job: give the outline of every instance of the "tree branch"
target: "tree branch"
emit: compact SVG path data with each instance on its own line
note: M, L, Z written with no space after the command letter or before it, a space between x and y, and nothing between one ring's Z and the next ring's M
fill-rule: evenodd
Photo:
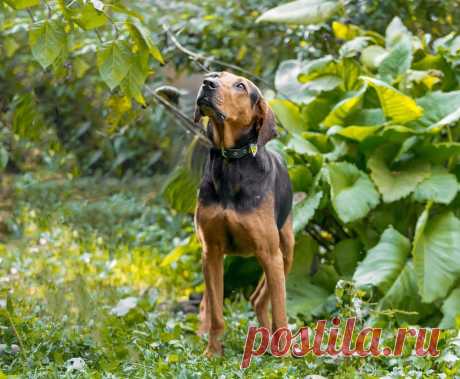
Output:
M192 120L180 110L171 103L158 94L157 92L148 86L144 86L147 90L157 102L163 106L179 120L184 128L198 137L198 141L202 143L205 147L213 147L212 141L204 134L203 128Z
M240 67L239 66L222 61L212 56L206 56L202 54L196 53L192 51L180 44L176 37L169 29L166 25L163 25L163 28L168 37L169 37L177 49L185 54L193 61L200 65L205 71L209 71L202 63L206 64L213 63L225 67L229 68L235 71L239 72L260 82L267 86L267 87L272 88L272 85L264 79L256 75L251 72Z

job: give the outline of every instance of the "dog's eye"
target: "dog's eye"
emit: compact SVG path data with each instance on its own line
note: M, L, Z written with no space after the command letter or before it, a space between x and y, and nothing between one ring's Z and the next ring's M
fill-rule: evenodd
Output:
M240 82L236 84L236 87L239 89L245 90L246 88L244 84L245 83Z

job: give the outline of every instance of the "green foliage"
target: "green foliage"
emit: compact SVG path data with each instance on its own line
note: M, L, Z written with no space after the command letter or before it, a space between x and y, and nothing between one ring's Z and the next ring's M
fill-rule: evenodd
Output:
M332 28L337 37L347 41L348 47L337 47L342 54L315 59L282 62L277 73L275 83L281 99L270 100L278 119L288 132L283 137L284 149L289 155L290 171L296 191L304 192L305 196L294 207L294 224L298 240L302 241L305 232L314 238L321 248L313 254L318 257L331 250L313 277L304 265L305 280L328 292L341 279L350 278L376 302L379 315L370 318L374 321L387 321L395 315L396 322L426 322L430 325L444 313L444 324L452 325L455 293L447 300L449 293L460 279L458 250L460 225L457 194L459 188L458 151L455 147L460 136L457 128L459 117L457 95L458 81L450 74L458 69L448 64L439 71L438 61L453 62L459 55L444 38L429 46L410 32L398 18L394 18L383 35L368 32L357 26L334 22ZM295 253L311 256L312 249L301 244ZM305 309L305 317L311 317L312 309L305 301L297 300ZM288 287L288 293L297 294L299 289ZM339 80L333 85L328 85L331 76ZM300 315L302 306L291 305ZM302 186L301 174L310 185ZM361 49L361 63L357 58ZM359 38L354 46L349 43ZM365 257L360 258L364 247Z

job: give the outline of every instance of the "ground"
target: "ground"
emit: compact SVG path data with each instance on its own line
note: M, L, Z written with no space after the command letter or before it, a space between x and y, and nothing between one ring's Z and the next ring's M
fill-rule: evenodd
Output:
M248 325L255 323L255 316L244 296L238 295L226 300L225 357L210 360L202 356L206 341L196 336L198 321L195 297L202 290L199 246L194 242L191 217L175 214L167 209L158 198L159 179L155 182L145 179L119 181L108 179L86 179L70 180L41 173L16 176L10 199L14 199L13 213L5 223L9 233L0 244L0 377L52 378L56 377L83 378L297 378L309 375L322 375L328 378L378 378L392 373L399 378L403 371L409 377L452 377L458 367L456 355L436 360L411 357L401 359L375 358L277 358L266 356L255 359L247 371L239 369Z

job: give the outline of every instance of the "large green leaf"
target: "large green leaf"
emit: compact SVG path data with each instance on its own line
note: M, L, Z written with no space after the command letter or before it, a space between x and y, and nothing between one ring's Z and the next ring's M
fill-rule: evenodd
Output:
M154 42L152 35L152 33L140 20L136 19L132 23L128 23L127 26L131 34L139 45L141 40L146 46L149 52L159 63L164 64L164 60L161 53Z
M170 207L179 212L188 213L192 213L194 210L196 202L196 196L198 184L196 176L188 169L180 165L169 177L163 188L162 193Z
M269 103L275 114L281 123L283 127L292 132L297 132L301 131L306 130L306 124L300 112L299 107L295 104L287 100L279 99L271 99Z
M288 143L287 146L288 149L293 151L299 154L303 154L315 156L320 155L320 152L316 146L312 143L298 134L296 133L294 134L293 134Z
M361 53L361 60L362 64L373 70L377 69L388 54L388 51L382 47L378 45L372 45L363 49Z
M422 156L428 160L439 163L445 163L446 160L451 158L460 156L460 142L441 142L439 143L426 143L419 147L418 146L417 152Z
M369 285L377 286L384 294L388 291L405 266L410 252L410 241L391 226L385 230L376 246L369 250L364 260L359 265L353 277L353 279L358 286Z
M378 72L381 78L386 82L391 83L400 75L404 73L411 67L412 59L412 44L411 40L409 36L405 36L392 48L387 56L383 59L379 65Z
M338 64L334 58L334 57L330 55L326 55L326 56L306 62L302 68L301 72L298 76L299 82L303 83L307 83L317 78L324 76L332 76L338 74Z
M93 5L88 2L87 4L80 8L76 8L71 10L72 20L78 25L82 28L86 30L92 30L106 25L109 20L107 16L102 12L96 10Z
M395 168L390 168L387 163L389 156L387 147L384 147L376 150L368 160L368 166L371 171L371 176L383 198L384 202L392 202L398 200L407 196L414 191L418 184L430 175L430 164L422 161L413 160L401 163Z
M19 96L15 96L12 103L13 113L12 128L15 134L16 134L21 138L31 140L38 140L40 137L40 133L44 126L43 115L39 112L34 94L29 92Z
M289 176L291 181L293 192L302 192L309 193L311 188L313 181L312 173L306 165L300 164L289 168Z
M377 133L383 126L346 126L348 127L341 128L334 133L334 134L342 136L352 140L358 141L360 142L369 137Z
M390 48L394 46L399 43L401 39L411 36L409 31L404 25L399 17L394 17L390 24L387 26L385 36L385 43L387 48Z
M456 176L450 173L442 166L436 166L432 168L432 174L418 185L414 193L415 200L422 202L432 201L436 203L449 204L455 197L458 191L459 187Z
M378 108L371 109L362 109L358 110L351 115L347 119L347 124L350 125L364 126L381 125L386 122L384 113L383 113L382 109Z
M378 305L378 310L389 310L394 311L399 310L407 313L396 313L396 319L400 321L405 321L411 323L416 323L424 314L432 309L432 305L427 305L422 303L418 290L415 271L413 263L409 260L406 264L397 278L393 282L391 286L384 296L380 301Z
M301 72L304 64L298 60L286 60L281 63L276 71L275 82L275 89L283 96L288 98L288 99L298 103L307 103L314 99L317 93L309 89L307 85L299 82L297 78Z
M341 9L341 5L339 1L331 0L297 0L273 8L263 13L256 21L257 22L294 23L292 24L316 24L325 22L334 15Z
M318 245L309 235L302 234L297 237L293 264L291 272L288 274L286 282L286 292L287 312L291 317L295 317L300 314L308 318L317 313L324 303L329 294L327 290L312 284L309 278L313 258L318 252Z
M331 189L331 197L333 206L339 217L344 223L352 222L364 218L369 212L369 211L377 206L379 202L379 195L368 176L357 168L353 164L345 162L339 162L328 164L328 178Z
M349 41L342 45L339 51L339 53L341 57L353 57L357 55L363 51L369 44L372 38L360 36Z
M312 218L314 216L315 212L319 205L323 195L323 191L307 196L307 197L294 206L293 212L294 216L293 225L294 232L296 233L300 231L305 228L305 227Z
M361 242L357 239L345 239L336 244L332 252L331 253L334 260L334 266L338 272L342 275L347 276L352 276L355 270L361 255Z
M423 110L413 99L403 94L383 81L368 77L363 77L361 78L370 84L376 91L385 115L396 124L403 124L417 119L422 116Z
M6 0L4 1L15 9L20 10L21 10L36 6L40 4L40 0Z
M29 45L30 45L33 57L38 61L43 68L46 68L50 65L62 54L66 52L67 37L66 36L63 25L59 20L47 20L40 23L34 24L30 30L29 35Z
M445 300L442 306L442 311L444 316L439 325L440 328L455 328L458 324L456 320L460 314L460 288L455 288Z
M417 100L417 104L423 108L424 110L423 116L414 123L414 124L425 127L430 127L439 123L444 119L456 113L460 107L460 91L444 92L437 91L439 92L431 92Z
M101 77L111 90L118 86L128 73L131 62L131 53L126 43L122 41L115 41L110 43L97 53L97 64Z
M322 123L326 127L331 127L337 125L341 126L345 124L346 119L360 104L367 87L365 85L362 89L355 94L339 102L325 118Z
M120 86L123 91L128 97L133 98L142 105L146 105L144 98L142 94L142 89L149 72L148 63L148 54L141 51L137 54L131 56L130 61L129 69L127 74L121 83Z
M449 211L430 217L429 216L429 207L427 207L420 217L417 223L412 252L414 258L414 262L420 294L424 302L432 302L445 296L460 275L460 221Z

